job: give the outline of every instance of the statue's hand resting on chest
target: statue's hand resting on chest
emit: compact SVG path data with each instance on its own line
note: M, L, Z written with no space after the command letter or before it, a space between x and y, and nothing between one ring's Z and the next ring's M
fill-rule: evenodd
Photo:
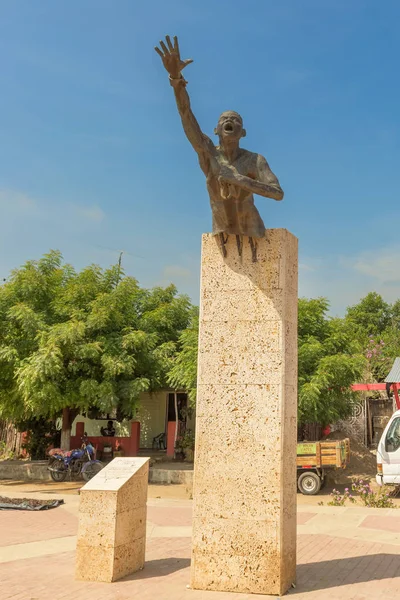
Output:
M220 185L221 195L223 199L239 199L241 192L241 188L234 185L240 176L239 172L237 170L234 166L225 163L220 165L220 169L218 177L218 181Z

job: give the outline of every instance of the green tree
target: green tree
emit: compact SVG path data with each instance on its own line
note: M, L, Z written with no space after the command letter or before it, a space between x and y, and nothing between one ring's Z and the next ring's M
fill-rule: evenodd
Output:
M360 340L367 341L368 336L379 336L392 324L392 310L390 305L384 301L381 295L375 292L370 292L357 304L347 309L346 318L348 322L353 324L355 333Z
M316 422L325 425L351 415L352 403L358 396L351 389L351 384L362 380L366 365L366 359L362 352L362 345L355 339L353 327L344 319L327 317L329 304L326 298L299 299L298 341L299 351L299 384L298 388L299 402L299 423ZM198 315L196 314L187 330L182 332L179 344L178 352L169 375L169 383L175 387L188 390L194 404L196 389L198 333Z
M63 447L68 446L71 421L76 413L95 408L107 413L116 408L120 418L131 416L138 402L140 392L157 390L165 385L180 332L187 327L192 308L187 297L178 295L175 287L142 289L133 277L125 277L119 266L104 270L94 264L77 273L70 265L64 264L60 252L52 251L38 261L29 261L21 268L14 271L9 280L0 289L0 416L16 420L27 420L33 417L54 417L63 413Z
M168 383L175 389L184 389L188 394L191 406L195 407L196 396L197 374L198 341L199 319L198 307L194 307L192 313L190 322L188 328L182 331L177 346L177 352L168 375Z
M391 325L393 329L400 333L400 299L399 299L392 305L391 310Z
M352 329L354 336L358 341L367 360L367 368L364 379L369 382L382 382L386 377L396 357L400 355L400 299L392 305L385 302L381 296L375 292L371 292L357 304L348 308L346 315L346 322Z
M298 327L299 335L298 343L299 359L298 367L299 387L298 392L299 402L298 417L300 423L316 422L324 426L351 415L352 403L358 396L351 389L352 384L361 380L366 364L366 360L362 353L362 347L354 337L354 331L344 319L327 317L329 304L326 298L310 299L301 298L299 302L299 323Z

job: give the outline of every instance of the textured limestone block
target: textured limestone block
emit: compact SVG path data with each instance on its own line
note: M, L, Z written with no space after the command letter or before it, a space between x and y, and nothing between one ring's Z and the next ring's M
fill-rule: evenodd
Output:
M226 258L221 251L219 238L208 234L203 236L202 247L199 354L196 420L196 441L193 494L194 504L191 579L191 587L196 589L278 595L284 594L295 580L296 542L297 352L297 239L285 229L266 230L266 237L257 241L257 261L253 262L248 238L243 238L243 249L240 257L235 236L228 236Z
M120 458L112 461L81 489L79 515L76 567L76 580L110 582L115 581L144 567L146 535L146 510L149 462L149 458Z

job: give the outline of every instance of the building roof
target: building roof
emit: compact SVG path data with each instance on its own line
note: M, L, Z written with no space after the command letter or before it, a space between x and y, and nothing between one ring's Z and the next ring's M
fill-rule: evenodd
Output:
M396 357L390 372L389 373L385 379L385 382L390 383L400 383L400 357Z

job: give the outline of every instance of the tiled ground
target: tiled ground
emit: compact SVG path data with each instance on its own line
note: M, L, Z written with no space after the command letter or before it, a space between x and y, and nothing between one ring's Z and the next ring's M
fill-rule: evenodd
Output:
M74 548L77 523L78 497L68 496L67 505L42 513L13 512L0 511L0 599L6 600L252 600L270 597L194 591L186 588L189 581L191 501L149 499L148 518L147 564L143 571L114 584L82 583L74 580ZM400 600L400 520L395 511L354 508L340 508L300 505L298 515L298 564L296 588L290 591L288 597L297 600Z
M40 511L33 514L25 511L0 511L0 546L5 546L32 542L68 536L72 536L76 535L77 520L75 516L71 514L60 506L58 509L53 509L49 511Z

